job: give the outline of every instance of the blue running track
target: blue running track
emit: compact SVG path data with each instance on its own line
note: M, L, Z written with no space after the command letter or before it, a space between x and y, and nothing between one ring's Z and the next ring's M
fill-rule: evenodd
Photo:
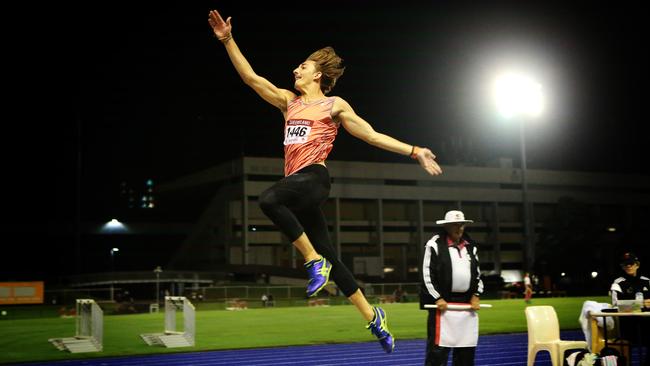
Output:
M21 364L21 366L42 366L46 365L63 366L253 366L259 365L272 366L328 366L351 365L355 366L386 365L407 366L424 364L425 340L402 340L398 339L393 354L385 354L377 342L286 347L194 352L158 355L100 358L93 359ZM488 335L479 337L479 343L476 353L475 366L525 366L527 355L527 333ZM548 352L539 352L536 359L535 366L551 366L550 358ZM582 331L562 331L562 339L573 340L584 340ZM633 365L638 363L633 355Z

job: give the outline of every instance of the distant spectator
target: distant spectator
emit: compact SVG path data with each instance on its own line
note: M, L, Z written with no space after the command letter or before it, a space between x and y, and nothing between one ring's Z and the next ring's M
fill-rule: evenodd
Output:
M528 272L526 272L524 276L524 297L525 301L527 304L531 302L531 300L533 293L533 289L532 282L530 276Z
M131 295L127 289L121 295L117 301L118 304L115 310L116 313L121 314L127 314L138 313L135 307L135 303L134 299Z
M394 301L397 302L402 302L404 298L404 292L401 287L398 287L393 293Z
M268 296L265 294L263 294L261 298L262 306L263 307L267 307L268 305Z

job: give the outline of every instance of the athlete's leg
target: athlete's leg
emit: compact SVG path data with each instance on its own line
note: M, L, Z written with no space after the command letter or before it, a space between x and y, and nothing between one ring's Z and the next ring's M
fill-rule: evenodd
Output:
M299 191L295 190L288 176L275 184L263 192L259 198L259 206L266 215L289 239L300 252L307 261L318 258L317 254L308 238L305 234L302 226L298 221L294 214L289 208L301 195Z
M313 244L317 251L327 258L333 265L331 273L332 278L344 294L355 306L362 316L368 323L367 327L379 340L381 345L385 351L389 353L393 351L394 345L394 338L388 329L386 313L381 308L371 306L359 288L354 277L344 264L338 260L336 252L331 244L326 220L320 207L303 210L298 212L297 216L305 229Z
M354 277L347 267L340 261L334 248L331 244L326 220L320 207L316 207L296 212L298 218L305 230L317 252L324 256L333 264L333 268L331 272L331 277L343 293L359 310L366 321L370 321L374 316L371 305L367 301L360 289Z
M286 235L307 261L319 259L320 255L314 248L303 227L292 211L319 204L326 198L330 187L322 187L318 176L308 169L303 173L304 169L299 172L282 179L266 190L259 196L259 204L261 209L272 222Z
M362 315L366 321L371 321L374 317L373 307L369 303L364 295L359 288L352 295L348 296L349 301L355 306Z
M320 257L319 253L315 249L312 244L307 235L303 232L296 240L292 242L295 247L299 250L306 262L310 262L310 261L319 259Z
M290 240L301 253L305 259L310 280L307 289L307 296L316 295L327 283L332 265L315 250L308 236L293 211L320 205L326 198L329 191L329 177L325 167L318 165L305 168L298 172L282 179L260 195L259 203L262 210L279 228Z

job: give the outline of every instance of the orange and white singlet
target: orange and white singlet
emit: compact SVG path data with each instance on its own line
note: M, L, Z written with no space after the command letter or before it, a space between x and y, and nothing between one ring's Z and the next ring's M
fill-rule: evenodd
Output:
M299 96L288 103L284 134L285 168L285 177L309 165L326 160L333 147L333 143L337 134L339 124L332 120L331 111L336 97L329 97L309 103L303 103Z

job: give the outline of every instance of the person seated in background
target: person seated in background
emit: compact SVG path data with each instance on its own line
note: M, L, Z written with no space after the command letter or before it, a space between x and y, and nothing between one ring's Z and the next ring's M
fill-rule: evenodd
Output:
M610 288L612 303L613 306L617 306L619 300L638 300L643 302L643 311L650 311L650 278L640 275L639 271L640 265L640 260L634 253L626 252L621 257L620 265L623 271L623 275L615 279ZM621 337L629 341L633 344L641 344L646 347L646 354L644 366L650 365L650 358L647 354L650 350L650 323L650 319L645 317L640 319L630 318L620 318L619 322Z
M610 288L612 301L612 306L617 306L618 300L637 300L642 299L644 310L650 310L650 278L640 275L638 271L640 267L640 261L636 255L627 251L621 258L620 264L623 271L623 275L614 280Z

